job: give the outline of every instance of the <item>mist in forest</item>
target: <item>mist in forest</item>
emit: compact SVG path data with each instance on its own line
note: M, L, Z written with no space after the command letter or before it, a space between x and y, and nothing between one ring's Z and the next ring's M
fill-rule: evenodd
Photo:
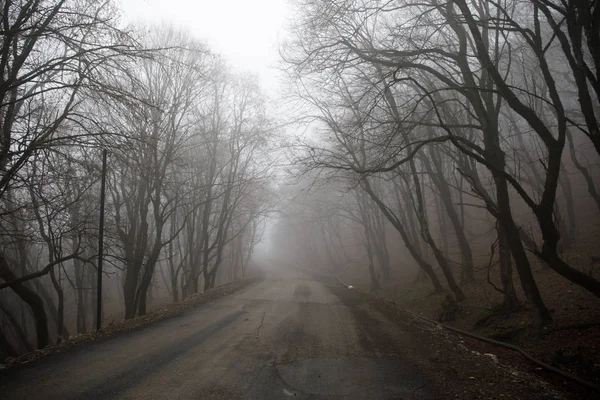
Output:
M510 313L526 300L531 318L539 327L550 324L553 317L537 287L535 271L548 270L600 297L598 240L600 236L600 36L597 26L600 8L584 2L530 1L451 1L299 0L241 6L234 12L200 3L61 1L2 1L2 48L0 66L0 360L96 330L97 325L143 316L152 311L235 280L264 277L289 269L340 278L374 294L425 283L432 292L448 292L453 303L465 300L465 284L488 279L501 294L501 309ZM98 276L102 278L100 317L98 313Z

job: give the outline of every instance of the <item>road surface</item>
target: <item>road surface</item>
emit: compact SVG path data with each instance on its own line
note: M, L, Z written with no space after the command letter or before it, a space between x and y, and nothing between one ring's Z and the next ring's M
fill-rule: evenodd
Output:
M324 284L305 275L297 273L259 281L239 291L189 311L183 315L150 325L141 330L80 347L33 363L6 376L0 383L1 400L18 399L286 399L433 399L432 389L426 379L389 344L391 337L396 345L410 345L410 334L364 305L352 305L333 295Z

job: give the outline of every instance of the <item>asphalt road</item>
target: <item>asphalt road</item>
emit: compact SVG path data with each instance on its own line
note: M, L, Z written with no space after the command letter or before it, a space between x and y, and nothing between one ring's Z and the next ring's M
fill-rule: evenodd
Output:
M336 296L322 283L300 273L289 273L264 280L177 317L153 324L141 330L80 347L36 362L4 377L0 384L0 399L297 399L433 399L431 386L421 374L394 349L411 343L410 334L364 305L354 305Z

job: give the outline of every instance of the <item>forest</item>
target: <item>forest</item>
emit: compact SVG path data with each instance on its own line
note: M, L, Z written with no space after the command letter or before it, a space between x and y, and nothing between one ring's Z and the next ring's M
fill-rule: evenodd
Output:
M95 329L99 260L104 260L103 318L131 319L148 313L152 306L172 302L246 276L248 267L274 264L331 274L377 295L388 296L398 286L425 285L431 294L446 293L443 308L457 310L469 297L469 288L481 283L498 296L491 310L504 316L526 308L528 321L539 330L552 325L557 317L540 287L548 275L596 299L600 296L600 86L600 5L599 1L517 0L293 0L294 15L279 46L282 87L275 114L258 79L230 66L226 59L184 31L168 25L121 27L115 3L86 0L2 1L2 43L0 61L0 357L18 355ZM258 244L265 244L268 254L252 257ZM105 179L105 212L101 214L102 175ZM104 220L104 235L99 235L99 220ZM108 155L103 175L103 151Z
M169 25L120 29L114 3L89 1L2 1L1 103L0 190L1 213L0 288L0 353L10 357L96 328L102 153L106 150L103 292L102 313L128 319L147 314L149 305L160 296L173 302L245 274L246 265L262 233L261 223L272 206L270 191L271 158L267 157L273 128L265 113L264 100L256 81L233 70L224 59L184 32Z

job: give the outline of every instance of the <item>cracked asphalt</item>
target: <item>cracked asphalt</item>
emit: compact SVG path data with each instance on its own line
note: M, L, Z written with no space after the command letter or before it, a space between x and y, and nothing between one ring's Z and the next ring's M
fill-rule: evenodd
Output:
M411 334L365 305L357 305L335 296L324 284L298 272L290 272L259 281L235 293L188 311L181 316L152 324L139 331L122 335L84 346L25 365L3 377L0 383L0 399L9 399L346 399L434 399L432 387L415 366L404 358L398 349L411 344ZM395 345L390 347L389 340L392 336Z

